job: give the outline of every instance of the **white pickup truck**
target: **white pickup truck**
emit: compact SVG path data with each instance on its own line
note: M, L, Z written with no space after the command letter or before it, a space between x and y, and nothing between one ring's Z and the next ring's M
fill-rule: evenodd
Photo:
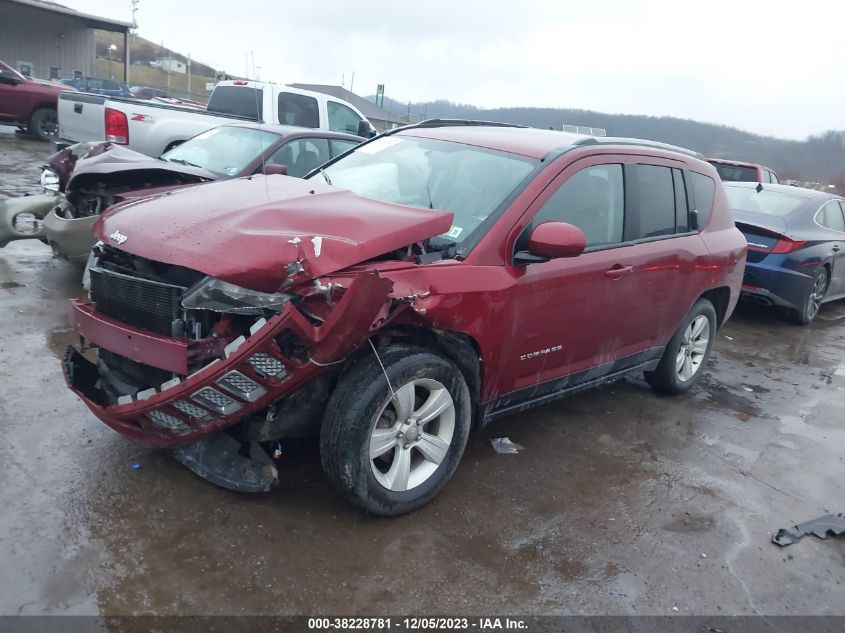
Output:
M348 133L364 137L375 136L375 130L363 114L350 103L325 94L274 84L242 80L220 81L213 89L206 110L124 98L119 98L83 93L63 93L58 100L59 147L86 141L111 141L155 158L175 146L209 129L226 123L247 121L283 124Z

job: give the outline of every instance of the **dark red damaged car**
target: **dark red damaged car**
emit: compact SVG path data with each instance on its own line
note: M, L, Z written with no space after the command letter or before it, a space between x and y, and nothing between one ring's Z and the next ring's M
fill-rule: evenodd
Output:
M73 315L83 346L66 350L64 369L68 384L107 425L140 443L170 449L183 464L215 483L237 490L267 490L277 475L268 451L278 439L319 435L322 462L328 478L346 498L373 513L391 515L414 510L432 499L455 471L470 432L499 417L640 371L660 393L683 394L701 378L718 328L729 318L738 299L746 252L746 240L734 226L716 170L698 155L679 148L635 140L585 137L557 132L467 121L431 121L376 137L300 180L278 176L231 180L121 204L107 211L98 222L89 301L73 301Z

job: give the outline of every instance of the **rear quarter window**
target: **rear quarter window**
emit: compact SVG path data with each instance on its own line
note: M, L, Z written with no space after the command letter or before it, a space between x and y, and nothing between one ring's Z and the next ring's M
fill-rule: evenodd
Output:
M218 86L214 90L209 101L207 109L211 112L226 114L257 120L261 120L263 107L263 90L244 86Z
M698 228L702 229L708 224L712 211L715 194L715 182L711 177L695 172L691 172L691 177L694 195L695 207L698 213Z

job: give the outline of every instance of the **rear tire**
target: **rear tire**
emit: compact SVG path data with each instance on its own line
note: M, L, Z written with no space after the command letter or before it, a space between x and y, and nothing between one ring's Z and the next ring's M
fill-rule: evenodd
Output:
M797 325L806 326L817 316L825 296L829 283L828 269L823 267L816 276L807 296L801 306L797 309L788 310L787 315L790 321Z
M350 502L372 513L383 516L394 516L413 511L428 503L440 492L454 472L463 453L470 430L471 406L469 390L461 372L445 358L419 347L397 346L380 352L380 357L397 398L392 397L382 370L374 355L369 355L340 380L328 403L321 428L320 451L324 470L332 485Z
M28 127L30 134L36 138L43 141L52 141L58 139L58 119L56 110L51 108L42 108L35 111L32 116Z
M717 320L714 306L707 299L699 299L684 318L680 326L667 345L656 369L645 373L645 379L654 390L667 395L677 395L685 393L699 381L709 358L717 327Z

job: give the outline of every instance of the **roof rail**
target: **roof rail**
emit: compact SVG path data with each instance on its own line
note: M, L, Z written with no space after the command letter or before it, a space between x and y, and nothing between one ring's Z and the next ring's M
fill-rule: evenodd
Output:
M661 142L638 139L614 137L588 137L578 140L572 144L576 146L595 145L614 145L637 146L666 150L697 158L706 161L706 157L702 154L693 150Z
M527 128L528 126L517 124L479 120L463 119L442 119L436 118L422 121L408 127L436 127L459 126L477 126L500 127Z

